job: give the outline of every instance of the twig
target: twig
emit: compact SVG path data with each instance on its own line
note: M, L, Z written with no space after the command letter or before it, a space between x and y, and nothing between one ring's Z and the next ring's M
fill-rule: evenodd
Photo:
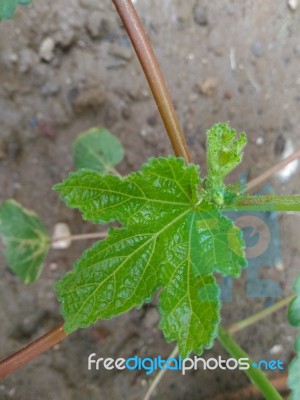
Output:
M247 318L232 325L232 326L228 328L228 332L233 333L235 333L252 325L253 324L277 311L282 308L286 306L294 299L295 295L292 295L288 297L281 300L277 302L271 306Z
M67 335L63 327L62 323L55 328L41 337L17 352L8 357L0 362L0 378L2 378L6 375L14 371L35 358L49 349L64 339Z
M157 387L167 371L167 369L161 369L154 379L150 385L146 394L143 400L150 400L151 396L156 388ZM179 354L177 345L175 347L168 357L169 358L176 358L178 355Z
M282 169L290 163L295 160L299 158L300 158L300 150L297 151L290 156L283 160L260 175L247 183L246 190L247 192L252 190L258 186L263 183L273 175Z
M106 238L107 236L107 232L96 232L94 233L80 234L65 236L54 238L50 239L51 243L53 243L66 240L70 240L72 241L89 239L98 238Z
M164 124L176 156L180 156L184 158L187 163L191 162L191 156L177 116L163 75L149 39L145 31L131 0L112 0L129 36L143 69Z

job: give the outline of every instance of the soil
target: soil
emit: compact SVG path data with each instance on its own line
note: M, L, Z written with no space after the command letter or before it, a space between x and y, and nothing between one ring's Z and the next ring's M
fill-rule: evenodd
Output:
M73 141L79 133L93 126L103 126L118 136L126 150L125 160L118 168L122 175L138 169L149 157L171 154L172 150L141 69L110 0L63 0L55 2L33 0L32 5L19 8L13 21L2 21L0 30L0 202L11 197L39 214L51 234L57 222L66 222L74 233L95 232L96 226L83 222L79 213L68 209L50 189L54 184L62 180L73 167L70 149ZM135 4L149 34L166 77L195 162L205 165L205 132L214 122L227 121L238 131L245 130L250 138L243 163L231 176L232 181L243 171L254 177L276 163L291 149L299 148L300 102L300 6L293 11L283 0L222 1L136 0ZM0 399L34 400L69 399L142 399L153 377L140 372L87 371L87 356L94 352L103 357L168 356L175 344L167 344L157 326L159 317L153 304L109 321L101 321L89 329L79 331L33 362L7 377L0 384ZM39 282L25 286L9 271L1 252L0 259L0 358L8 355L53 327L60 321L59 306L52 286L73 264L89 242L75 242L68 250L51 250ZM216 396L232 392L248 384L242 372L199 371L182 376L176 372L168 372L155 393L152 399L212 399ZM293 355L293 341L297 333L288 326L286 312L282 311L236 335L239 342L255 359L281 358L287 366ZM294 279L299 269L299 216L280 215L280 230L283 264L278 268L266 269L266 275L279 282L283 296L290 294ZM222 315L225 327L275 302L274 298L251 299L246 296L246 271L241 280L234 282L233 302L223 304ZM272 182L277 194L300 193L299 173L293 173L284 180L274 177ZM217 342L215 347L204 353L205 357L226 355Z

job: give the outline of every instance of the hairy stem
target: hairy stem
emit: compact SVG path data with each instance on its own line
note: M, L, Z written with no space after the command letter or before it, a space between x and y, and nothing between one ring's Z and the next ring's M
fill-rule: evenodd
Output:
M184 158L187 163L191 162L191 156L177 116L164 78L150 41L146 34L142 24L136 11L130 0L112 0L127 32L138 57L148 82L159 111L163 121L176 156L180 156Z
M272 384L264 373L260 370L251 366L252 362L249 357L247 353L239 346L227 330L219 326L219 330L218 339L219 341L225 349L233 358L237 359L244 358L248 358L250 362L250 368L244 371L250 379L253 384L258 388L265 398L267 400L283 400L281 396Z
M62 323L55 328L41 337L36 340L19 351L13 354L0 362L0 378L2 378L6 375L14 371L30 361L34 359L64 339L67 335L64 330Z

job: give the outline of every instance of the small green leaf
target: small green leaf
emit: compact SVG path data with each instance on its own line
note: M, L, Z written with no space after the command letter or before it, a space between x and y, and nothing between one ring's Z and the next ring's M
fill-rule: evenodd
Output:
M24 208L18 203L13 200L9 200L0 205L0 235L6 247L5 256L7 262L9 266L24 283L31 283L35 281L41 273L44 259L47 254L50 240L45 227L36 214Z
M104 174L109 173L115 173L114 167L122 161L124 156L124 150L119 140L107 130L99 128L93 128L78 136L74 142L72 148L73 158L73 162L77 170L78 169L85 168L98 171Z
M24 5L32 3L31 2L31 0L0 0L0 21L4 19L11 19L14 15L17 5L20 4Z
M299 400L300 398L300 381L299 377L300 369L300 336L296 339L295 346L295 350L297 354L290 364L288 370L288 385L292 391L289 400Z
M247 142L247 138L244 132L236 139L236 131L229 127L228 123L218 123L207 131L207 168L208 166L207 177L205 180L206 198L210 201L221 206L223 204L226 190L225 189L226 187L223 181L228 174L241 162L243 154L243 149Z
M205 348L210 347L216 334L219 321L219 292L212 273L218 271L225 275L237 276L245 265L244 246L240 230L216 210L206 212L199 195L198 186L201 181L197 165L186 165L182 159L173 157L153 159L139 171L124 178L108 175L104 176L95 171L82 170L71 174L68 179L54 187L70 207L80 209L85 219L98 223L117 221L123 224L122 228L110 230L108 238L100 243L97 243L78 260L74 270L61 279L56 286L58 297L61 302L66 331L70 332L79 327L86 327L100 318L110 318L149 301L158 287L162 288L160 299L160 309L163 315L160 325L167 340L177 340L181 354L186 356L191 351L201 352Z
M288 316L289 322L292 326L299 327L300 327L300 274L299 274L295 282L294 287L294 291L296 295L295 299L290 303L288 311Z

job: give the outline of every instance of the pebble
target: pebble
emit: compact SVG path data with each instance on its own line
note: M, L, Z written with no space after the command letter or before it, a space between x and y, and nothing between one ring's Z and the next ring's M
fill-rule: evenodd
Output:
M65 249L70 247L72 240L67 238L67 239L60 240L58 241L53 241L56 239L60 238L69 237L71 234L69 226L65 223L57 223L54 228L54 232L52 238L52 248L55 249Z
M196 4L193 9L193 16L195 23L201 26L205 26L208 25L208 19L207 12L205 8L199 4Z
M75 30L70 26L66 24L61 24L59 27L58 31L56 32L54 36L56 44L58 44L61 48L65 49L69 49L72 45L74 45L77 39L77 36Z
M298 0L288 0L287 3L289 7L292 11L295 11L297 9L298 5Z
M46 61L46 62L50 62L54 57L55 42L53 38L49 37L46 37L42 42L39 49L39 55L40 59Z
M100 86L96 84L90 85L80 90L78 90L77 95L72 102L73 106L77 113L81 113L87 110L92 108L97 109L102 106L103 106L106 101L106 96L104 92Z
M256 145L260 146L264 144L264 138L260 136L261 137L256 138Z
M270 350L270 354L275 355L281 353L283 350L283 346L280 344L276 344L278 345L274 345Z
M205 80L206 81L200 82L200 84L198 86L198 90L199 90L201 94L205 95L210 97L214 95L217 87L217 79L213 77L210 77Z

